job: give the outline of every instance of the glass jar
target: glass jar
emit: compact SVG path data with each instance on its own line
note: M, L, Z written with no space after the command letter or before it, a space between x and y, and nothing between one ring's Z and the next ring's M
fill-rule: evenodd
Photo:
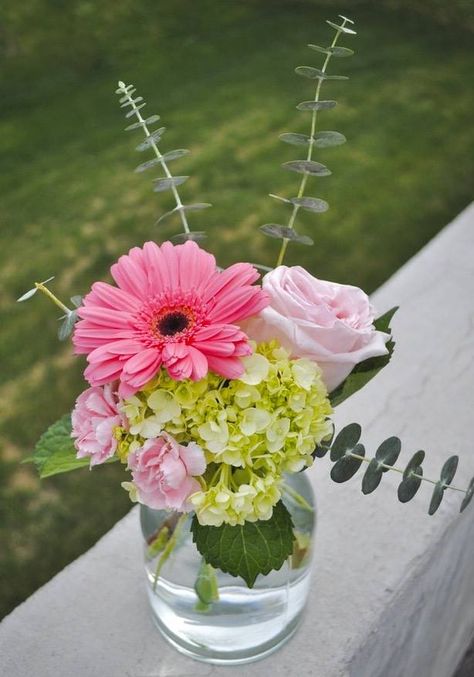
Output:
M166 527L172 532L178 517L172 513L141 506L141 522L145 543L145 566L148 594L154 620L164 637L179 651L193 658L214 664L242 664L269 655L291 637L300 621L309 591L314 530L316 517L313 491L305 473L286 475L282 491L284 502L292 517L296 538L293 553L279 570L258 576L253 588L249 589L243 580L213 569L218 585L218 599L207 606L201 603L194 588L202 563L202 558L193 542L190 527L192 514L182 524L175 546L166 560L162 559L159 577L155 576L161 555L153 552L153 544L158 542L157 535Z

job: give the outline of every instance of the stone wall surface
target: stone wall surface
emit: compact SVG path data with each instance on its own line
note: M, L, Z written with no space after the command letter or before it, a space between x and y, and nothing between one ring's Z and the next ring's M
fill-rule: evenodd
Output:
M263 661L232 669L197 663L176 653L159 635L150 618L144 586L141 545L136 508L85 554L72 563L0 623L0 673L6 677L189 677L244 674L248 677L288 677L451 677L474 634L474 503L462 516L458 513L462 495L449 491L437 515L427 516L431 487L426 482L412 502L402 506L396 499L397 473L387 473L377 491L365 498L360 492L360 475L341 486L328 479L330 462L323 458L309 471L317 494L319 517L313 584L305 618L297 634L279 651ZM460 454L460 466L454 484L465 487L474 473L474 394L474 205L470 206L382 287L372 298L380 313L395 305L402 306L392 322L398 347L390 365L362 391L338 408L335 417L337 429L353 420L361 422L367 453L374 452L381 440L393 434L402 438L401 466L418 448L426 449L425 475L436 478L444 460L453 453Z

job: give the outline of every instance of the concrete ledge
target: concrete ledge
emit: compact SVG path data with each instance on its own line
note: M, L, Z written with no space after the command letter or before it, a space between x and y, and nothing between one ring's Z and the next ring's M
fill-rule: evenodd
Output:
M451 677L474 632L474 507L459 516L460 495L450 491L436 517L427 517L430 489L425 485L413 501L403 507L396 499L397 476L385 476L381 487L369 497L361 496L359 475L342 487L328 480L329 462L324 458L310 472L316 490L320 514L314 582L305 620L298 634L282 649L267 660L244 667L247 676L377 677ZM378 291L373 299L381 313L397 303L402 306L393 323L398 348L391 364L366 389L337 409L336 426L355 420L361 423L367 449L373 452L380 441L393 433L403 439L402 464L419 448L427 450L426 473L436 477L445 458L453 452L461 455L456 484L465 487L474 473L473 436L474 432L473 405L474 362L472 338L474 330L474 206L473 204ZM0 652L3 674L9 677L175 677L230 674L228 669L197 663L179 655L161 639L151 620L143 587L141 543L135 509L97 544L11 613L0 625Z

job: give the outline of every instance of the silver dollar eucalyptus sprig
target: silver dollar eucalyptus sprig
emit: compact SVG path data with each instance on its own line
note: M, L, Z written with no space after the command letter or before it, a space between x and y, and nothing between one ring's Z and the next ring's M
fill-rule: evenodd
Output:
M82 303L82 297L78 295L71 297L71 301L75 308L71 309L57 298L46 285L54 279L54 275L43 282L35 282L35 286L17 299L17 302L23 302L33 297L39 291L52 301L58 307L65 313L59 317L61 324L58 330L58 336L59 340L64 341L69 337L73 330L75 323L78 319L77 310Z
M362 493L369 494L378 487L385 472L394 471L402 475L397 494L400 502L404 503L410 501L416 494L423 481L431 483L434 487L428 510L429 515L433 515L439 507L447 489L463 493L464 497L460 507L461 513L468 506L474 494L474 477L465 490L451 485L458 466L458 456L454 455L448 458L443 465L439 479L435 480L425 477L422 465L426 453L421 449L413 455L405 468L395 466L401 451L401 440L394 436L383 441L378 448L374 457L366 457L365 446L359 442L361 435L361 426L356 423L351 423L342 429L335 438L317 447L314 453L315 457L323 457L330 451L330 460L334 463L330 475L333 481L340 483L347 481L355 475L363 463L368 464L362 480Z
M120 80L116 92L120 97L121 108L128 109L124 116L128 119L135 117L136 121L126 127L126 132L140 129L144 132L145 138L135 149L140 152L152 150L156 157L137 166L135 171L139 173L158 166L163 170L165 176L154 179L154 192L162 192L168 190L172 191L176 205L172 210L164 214L158 219L157 223L174 214L179 214L184 231L173 237L174 241L182 242L188 240L202 240L207 236L203 231L191 231L188 220L187 212L201 210L213 205L209 203L201 203L183 204L177 187L186 181L190 176L173 176L168 167L168 163L189 154L189 149L177 149L162 153L158 146L165 131L166 127L160 127L152 132L149 127L160 120L160 115L153 115L145 119L140 112L146 104L142 96L135 96L136 90L133 85L126 85Z
M342 24L326 21L336 32L329 47L322 47L312 44L307 45L313 50L326 56L321 69L310 66L299 66L294 71L299 75L317 81L314 99L309 101L304 101L297 105L298 110L311 111L311 128L309 136L304 134L286 133L280 135L280 140L293 145L307 147L306 159L285 162L282 166L286 169L303 175L296 197L286 198L272 194L270 196L291 206L292 211L287 226L276 224L266 224L261 227L262 232L271 237L281 239L282 243L276 266L282 265L289 241L312 246L313 241L310 237L298 234L294 226L297 215L300 209L316 213L325 212L329 207L328 203L320 198L304 196L307 182L309 176L327 176L332 173L326 166L313 160L313 153L315 148L324 148L343 144L346 140L343 134L335 131L317 131L318 112L336 107L336 100L320 100L320 94L323 81L338 80L347 80L348 76L327 74L327 69L332 57L347 57L353 55L353 50L336 45L341 34L352 35L357 33L347 25L355 23L351 20L339 14Z

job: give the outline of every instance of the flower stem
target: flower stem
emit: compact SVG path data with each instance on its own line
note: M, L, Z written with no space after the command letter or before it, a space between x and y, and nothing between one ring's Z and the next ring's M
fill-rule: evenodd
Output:
M316 131L317 117L317 109L312 110L311 127L311 131L309 141L309 145L306 160L311 161L313 152L314 140L314 135ZM290 239L284 238L280 250L276 266L282 265ZM296 217L301 206L297 204L292 207L293 209L288 224L288 228L293 230ZM305 173L302 178L297 196L299 198L303 197L308 177L308 174ZM324 63L321 69L322 73L325 73L333 52L329 51L325 58ZM315 92L314 101L318 103L322 84L322 79L318 79L318 83ZM338 40L342 30L337 30L330 47L331 49L336 46ZM342 28L346 25L348 19L343 19Z
M295 490L288 484L284 482L282 486L282 491L288 495L293 501L297 505L304 510L313 513L314 509L312 505L300 494Z
M44 284L39 282L35 282L35 287L45 295L67 315L69 315L72 311L55 296Z
M177 544L177 542L183 527L189 516L184 512L179 518L172 534L161 554L158 560L157 567L155 571L153 586L153 592L156 592L156 587L162 569Z
M147 138L151 137L151 134L145 121L135 103L133 98L126 89L124 83L119 83L119 87L123 87L123 92L131 106ZM181 200L176 186L172 183L171 187L175 200L177 209L179 210L180 216L184 230L187 234L190 233L190 229L185 212L182 208L183 204ZM151 139L150 144L154 151L160 163L167 178L173 179L173 177L154 139Z

